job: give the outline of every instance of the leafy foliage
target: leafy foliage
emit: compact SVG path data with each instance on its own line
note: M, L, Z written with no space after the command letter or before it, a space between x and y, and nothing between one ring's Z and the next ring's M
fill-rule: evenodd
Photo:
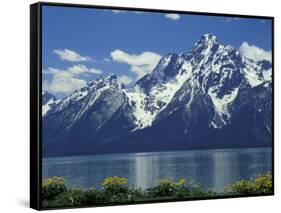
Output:
M115 177L109 177L104 179L102 183L103 189L100 191L98 199L98 203L128 203L138 201L143 199L145 194L141 189L132 187L128 187L128 182L127 178L114 176Z
M226 194L233 195L251 195L264 194L268 194L272 193L273 189L272 182L272 176L269 172L268 174L263 174L256 177L255 179L251 180L241 180L229 185L225 190Z
M122 177L119 177L115 176L113 177L109 177L104 179L102 183L102 185L104 189L105 192L113 194L124 193L126 193L128 190L128 180L126 178Z
M75 188L68 190L55 197L55 199L49 200L44 200L43 202L43 206L46 207L52 207L57 206L55 207L72 206L91 205L93 205L97 203L98 191L95 189L94 188L86 190L77 188Z
M42 199L51 199L60 194L66 191L67 191L64 180L64 178L58 177L55 177L51 178L43 179L42 184Z
M149 188L145 190L139 189L141 188L130 187L126 178L117 176L105 178L101 184L102 188L98 190L94 188L87 189L75 188L67 189L63 178L57 177L49 178L43 180L42 189L43 207L64 207L71 206L94 205L100 205L116 203L129 203L141 201L171 199L178 199L202 197L237 195L247 195L268 194L272 193L272 175L268 173L269 174L262 174L251 180L241 180L227 186L223 192L219 193L209 190L204 190L200 184L195 184L182 179L175 181L171 179L162 179L158 180L158 184L154 187Z
M187 187L185 186L186 182L184 179L181 179L177 182L176 182L171 179L161 179L159 180L158 181L158 185L155 187L147 189L149 195L153 197L164 197L175 196L175 195L178 191L182 191L182 192L186 190L187 193L189 191Z
M160 179L157 186L152 188L147 189L148 195L152 198L158 198L160 199L164 197L169 199L172 198L179 198L177 199L184 198L207 197L215 196L215 192L214 192L210 190L203 190L200 184L196 184L189 182L188 184L185 179L181 179L176 182L171 179Z

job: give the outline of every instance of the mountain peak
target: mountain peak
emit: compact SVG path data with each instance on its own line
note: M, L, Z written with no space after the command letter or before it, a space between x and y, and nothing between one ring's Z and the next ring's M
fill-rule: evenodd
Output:
M107 85L111 85L115 86L114 85L119 87L119 85L121 89L121 81L120 83L116 74L109 74L111 75L101 77L101 78L96 79L90 82L88 82L88 87L91 87L95 85L101 85L99 84L105 85L103 84Z
M162 57L159 62L156 68L156 69L159 73L159 69L160 71L162 70L167 67L167 66L172 60L176 60L178 57L178 55L174 53L168 53L167 55Z
M57 101L55 96L54 96L48 92L47 91L43 91L42 94L42 116L43 116L55 105Z
M210 33L207 33L201 36L201 40L204 39L205 41L210 40L217 40L217 38L214 34Z
M43 91L42 94L42 100L43 104L47 103L50 99L52 99L56 100L56 97L50 93L46 91Z
M201 36L201 37L195 44L192 52L195 54L204 54L204 51L208 49L209 50L215 46L219 46L219 43L216 36L212 34L208 33Z
M44 149L45 154L53 153L64 154L91 154L116 151L125 152L136 152L145 151L144 147L151 147L155 150L205 148L259 146L268 144L272 134L271 130L272 64L267 61L256 62L245 58L231 45L224 45L219 43L216 36L212 34L204 34L199 39L191 52L185 52L179 55L170 53L162 57L152 72L142 77L130 88L124 88L115 74L99 78L87 84L88 86L76 91L72 94L59 102L51 99L42 105L44 140L49 142L48 146L49 150ZM68 144L70 148L66 150L64 146ZM232 137L234 133L238 137Z
M104 83L117 88L122 89L124 86L119 80L117 75L115 74L110 74L110 75L104 78L103 81Z
M195 46L198 45L202 44L207 45L212 45L216 43L218 43L217 37L213 34L209 33L202 35L198 41L196 42Z
M105 79L112 80L117 79L117 75L115 74L110 74L110 75L105 78Z

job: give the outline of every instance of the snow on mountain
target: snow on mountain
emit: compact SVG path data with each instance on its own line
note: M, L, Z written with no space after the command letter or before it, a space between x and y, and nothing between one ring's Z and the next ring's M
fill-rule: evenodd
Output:
M136 128L134 129L143 128L149 126L150 126L154 118L154 113L146 109L146 98L147 96L136 86L133 90L125 92L128 98L128 101L131 107L132 107L132 111L135 118L135 122Z
M263 60L261 62L260 60L257 64L261 67L259 68L262 69L263 73L263 77L265 81L271 81L272 79L272 65L271 61Z
M236 88L229 94L224 95L222 98L218 98L214 88L212 87L211 87L208 92L209 97L210 96L215 108L216 114L218 114L225 126L226 123L227 125L226 120L230 119L231 116L228 110L228 105L233 101L234 101L237 96L239 88L240 87ZM219 126L213 121L212 120L211 125L215 128L219 128L223 126Z
M70 137L85 141L84 143L92 146L96 143L104 150L103 142L110 143L125 143L132 141L139 141L139 137L149 140L153 139L157 141L161 136L160 132L171 129L171 134L177 134L179 142L186 141L198 141L201 137L200 128L208 134L215 134L211 131L223 131L231 126L240 134L244 131L239 129L238 121L239 114L244 114L248 110L252 112L248 120L263 119L265 117L254 118L256 111L267 108L263 104L271 105L270 96L266 97L271 93L271 62L265 60L256 62L243 56L233 46L221 44L213 34L204 34L195 44L191 51L178 54L170 53L163 57L151 73L146 75L137 81L134 86L126 89L115 74L92 81L85 87L76 91L54 105L55 99L51 98L43 105L45 125L53 127L46 130L46 140L57 141L76 141ZM146 132L156 128L159 134L154 132L150 139ZM260 123L253 131L258 131L265 126ZM196 147L201 144L190 144L185 146ZM255 99L248 99L244 97L255 95ZM88 136L82 140L80 134ZM257 102L259 106L258 110L254 107ZM268 120L265 125L270 129ZM260 96L265 101L258 101Z
M200 62L199 60L199 65L195 72L199 73L199 78L198 80L202 87L202 91L210 97L213 103L215 111L214 118L211 124L214 128L220 128L227 123L230 118L230 114L228 110L228 107L238 94L239 86L243 78L242 79L241 71L239 67L241 63L241 57L238 52L233 47L229 45L226 46L220 45L215 36L209 35L208 36L204 35L203 38L203 44L197 43L193 51L197 51L197 54L200 54L204 56ZM201 52L198 52L198 47L204 47ZM202 38L200 41L202 42Z
M265 81L264 74L263 74L266 70L263 69L262 66L254 62L249 59L245 58L243 58L245 66L243 69L243 70L248 81L251 86L252 87L253 87L257 86L261 84Z
M133 114L136 127L135 130L145 128L151 126L153 121L159 112L163 110L172 99L176 93L189 78L195 77L202 89L204 93L209 95L212 100L217 116L221 117L222 122L226 124L228 119L230 119L230 115L228 111L228 107L238 94L240 84L244 76L251 87L254 87L271 78L271 66L265 62L258 64L240 55L239 51L230 45L225 46L219 43L215 35L209 34L205 34L196 42L191 52L183 53L179 55L174 53L170 53L162 58L151 74L145 76L137 82L133 88L127 89L118 81L116 76L114 75L88 83L87 87L75 92L61 101L56 108L54 112L61 111L71 103L78 102L89 96L86 104L83 104L72 120L72 124L83 115L95 102L103 92L113 87L122 89L127 98ZM50 103L43 106L44 115L50 109L49 105L53 104L54 100L50 98ZM267 65L268 71L263 69ZM212 122L213 127L217 126ZM232 81L231 85L226 85Z
M135 111L137 129L141 129L152 125L152 123L155 118L171 101L175 94L183 85L188 79L193 78L192 84L201 85L202 91L206 94L210 96L213 102L216 113L214 116L214 120L221 120L225 125L230 116L228 109L229 104L234 100L237 95L239 85L241 82L241 72L236 64L241 65L241 57L238 52L231 45L225 46L221 45L213 35L207 34L202 36L200 40L195 45L191 53L184 53L180 55L173 54L169 54L165 57L161 59L159 63L153 72L139 81L136 85L138 89L137 94L143 94L137 98L139 100L136 105L138 110ZM190 91L191 92L190 99L187 104L187 108L192 102L193 94L195 90L193 86ZM234 82L231 88L225 84L233 76ZM213 121L212 124L215 127L222 127ZM141 90L138 88L144 88L144 92ZM170 78L167 78L168 74L170 74ZM134 97L138 96L133 93ZM221 95L223 92L224 96ZM147 83L147 78L149 83Z
M135 87L133 89L126 91L133 109L133 113L135 117L135 122L136 126L135 130L140 129L151 126L154 119L159 112L164 109L166 105L170 102L176 92L191 75L192 73L192 65L181 57L175 54L169 54L162 58L159 63L154 70L151 75L146 75L143 79L136 83ZM148 80L149 84L146 83Z
M272 69L269 69L263 72L263 76L265 81L271 81L272 79Z
M54 96L49 93L45 91L43 91L42 94L42 116L45 116L48 112L49 111L61 100L56 100L55 96Z
M57 108L56 111L61 111L71 103L78 102L82 99L86 97L91 96L88 107L90 107L95 101L102 92L111 89L121 89L123 85L117 80L117 76L115 75L109 75L111 76L100 78L100 79L89 82L87 86L82 88L79 90L77 90L69 96L63 99L62 101Z
M124 87L122 83L119 82L116 75L109 75L111 76L101 78L97 80L88 83L88 85L76 91L69 96L60 101L57 105L51 112L52 114L57 115L57 113L61 113L65 116L65 120L63 122L67 123L67 128L70 128L78 120L88 112L94 105L98 104L97 101L99 101L101 97L107 93L110 94L116 92L116 95L120 93L121 95L123 94L121 89ZM114 104L114 100L112 100L112 104ZM116 106L111 106L114 107Z

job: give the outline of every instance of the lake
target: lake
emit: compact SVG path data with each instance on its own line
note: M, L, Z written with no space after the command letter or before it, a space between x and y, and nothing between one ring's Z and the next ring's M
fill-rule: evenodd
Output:
M57 176L65 177L67 181L67 186L74 187L93 187L100 188L102 180L107 177L114 176L127 177L130 184L144 189L155 185L160 178L171 178L176 180L183 178L190 182L200 182L205 189L210 188L220 190L226 185L240 179L248 179L261 173L271 172L272 168L272 155L271 148L253 148L251 149L226 149L204 150L179 151L163 152L141 153L115 154L76 156L59 157L43 158L42 172L43 178Z

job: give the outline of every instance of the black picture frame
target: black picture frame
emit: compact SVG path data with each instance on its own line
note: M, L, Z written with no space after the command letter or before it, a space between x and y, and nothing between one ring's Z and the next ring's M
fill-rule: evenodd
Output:
M247 15L237 14L214 13L204 12L198 12L174 10L153 9L143 8L121 7L109 6L75 4L61 3L39 2L34 4L30 5L30 207L37 210L45 210L49 208L42 208L41 186L42 184L42 107L42 59L42 6L72 7L79 8L109 9L114 10L137 11L165 13L173 13L182 14L201 15L216 16L229 17L246 18L263 19L272 21L272 143L272 179L273 189L272 193L266 195L274 195L274 17L268 16ZM177 199L150 201L144 201L126 204L122 203L118 203L105 205L65 207L58 207L55 209L58 209L89 207L139 204L152 203L199 200L214 199L221 199L232 198L266 196L264 195L240 195L236 196L205 197L201 198Z

